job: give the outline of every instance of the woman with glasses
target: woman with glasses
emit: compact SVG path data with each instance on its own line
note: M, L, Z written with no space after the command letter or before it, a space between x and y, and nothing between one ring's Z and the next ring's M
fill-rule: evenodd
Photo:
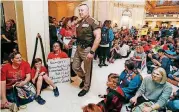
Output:
M141 85L136 94L133 98L130 99L130 102L135 106L137 106L143 103L143 102L147 102L152 101L153 103L153 105L149 106L144 106L144 108L142 108L142 112L151 112L153 110L157 110L163 107L167 104L168 99L169 99L172 92L172 88L170 84L167 82L167 78L165 70L161 67L157 67L159 68L154 69L152 75L152 77L148 77L144 78L144 79Z

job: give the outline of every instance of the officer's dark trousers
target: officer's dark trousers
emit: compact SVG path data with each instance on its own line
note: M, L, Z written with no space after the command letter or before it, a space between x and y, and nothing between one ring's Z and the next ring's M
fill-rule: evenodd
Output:
M83 89L86 90L88 90L90 87L91 82L92 70L92 64L93 60L89 60L87 57L87 56L91 49L91 47L83 48L82 48L79 46L77 46L77 49L74 56L73 61L72 67L75 73L84 81L84 85ZM81 67L82 62L84 62L84 72L83 69Z
M99 47L99 64L105 64L105 59L106 61L108 47Z

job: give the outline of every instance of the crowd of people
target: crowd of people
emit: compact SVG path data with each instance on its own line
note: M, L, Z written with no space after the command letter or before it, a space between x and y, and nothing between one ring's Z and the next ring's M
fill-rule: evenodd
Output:
M52 86L53 88L54 96L57 97L59 96L59 92L57 87L49 77L48 71L46 67L44 66L42 66L42 61L39 57L34 60L34 64L32 68L31 68L29 63L23 60L22 59L21 54L18 52L14 52L10 54L8 63L2 66L1 71L1 82L0 80L1 86L1 108L8 108L14 111L17 111L18 108L14 108L15 106L19 107L32 101L35 99L38 103L42 105L46 103L46 102L40 95L42 90L48 87L48 86ZM64 52L61 50L60 45L57 41L53 45L53 51L49 53L47 59L66 58L68 58L68 55ZM33 99L30 95L28 97L26 93L24 97L21 96L23 95L19 95L18 89L15 87L23 88L26 84L27 86L29 82L33 83L36 89L36 94Z
M108 62L110 64L114 63L116 59L129 58L124 63L125 68L119 76L118 73L112 73L108 75L107 84L106 95L100 95L98 96L104 99L97 104L89 104L82 108L84 112L120 112L124 103L131 103L130 107L133 111L143 104L142 112L149 112L155 110L160 110L169 109L173 111L179 111L179 90L170 97L172 93L172 87L169 83L173 84L175 86L179 87L179 29L171 25L171 28L161 27L158 31L154 31L146 25L143 26L149 29L147 35L141 35L139 29L133 27L129 29L121 27L119 30L117 24L112 28L112 20L105 20L103 24L89 17L87 5L83 4L80 7L80 15L83 20L78 20L78 17L74 16L70 17L63 17L58 23L56 19L57 18L49 17L49 24L50 52L47 59L66 58L72 58L73 45L78 47L71 65L71 72L72 76L81 75L82 82L79 86L83 88L77 96L84 96L89 91L91 80L92 62L93 54L95 60L99 59L99 68L108 66ZM55 98L60 95L57 87L49 77L47 68L42 65L42 61L40 58L36 58L32 70L30 67L29 63L23 60L20 53L15 50L10 54L8 63L2 66L1 73L1 100L2 98L1 108L9 108L14 110L14 103L18 107L32 101L29 96L27 99L20 98L17 90L30 82L34 84L37 92L34 98L38 103L42 105L46 102L40 95L43 89L50 85L51 87L52 85ZM143 64L146 64L148 74L152 76L143 78L141 73ZM9 42L15 42L16 38L6 36L6 33L1 33L4 35L3 40ZM5 31L9 31L13 30L12 22L7 22ZM85 74L81 68L81 62L84 61ZM86 36L88 41L81 39ZM129 57L130 53L134 52L133 56ZM147 101L148 105L144 105Z
M175 112L179 111L179 102L178 91L172 94L172 88L171 84L174 86L179 87L179 76L178 72L179 68L179 30L172 25L168 28L161 28L157 31L153 31L149 29L147 35L138 35L139 31L134 26L130 29L124 29L122 28L116 31L116 28L113 30L114 36L110 50L116 52L110 52L120 58L115 59L127 58L130 51L134 50L133 56L128 58L125 63L125 69L120 75L112 73L113 74L109 74L107 82L107 94L101 97L101 94L100 97L105 99L97 104L88 104L83 108L84 112L120 112L123 104L129 103L132 104L128 107L132 110L130 111L138 112L142 111L143 112L148 112L156 110L162 112L167 110L165 109L171 110ZM152 75L150 77L146 77L143 79L139 76L142 76L141 71L143 70L142 66L143 62L146 63L147 69L147 73ZM120 50L124 50L126 57L119 52ZM121 49L123 45L129 46L125 48L127 49ZM145 105L143 105L147 102L151 102ZM99 111L92 111L97 109ZM146 28L147 24L143 27ZM132 75L135 74L135 77ZM140 106L144 106L141 108Z

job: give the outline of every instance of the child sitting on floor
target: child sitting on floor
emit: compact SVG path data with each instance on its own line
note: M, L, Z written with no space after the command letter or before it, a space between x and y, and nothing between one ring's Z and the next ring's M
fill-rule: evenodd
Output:
M46 101L42 98L41 98L40 94L42 90L43 89L47 88L49 84L50 85L53 87L54 96L56 97L59 96L59 92L57 87L54 85L53 81L49 78L48 73L46 67L42 66L42 60L40 58L36 58L34 61L35 63L33 68L32 69L31 75L32 79L32 83L36 86L37 91L35 100L40 104L42 105L46 103Z
M121 57L121 55L119 53L119 46L116 42L111 49L110 52L110 56L109 63L115 63L113 62L117 59L120 59Z

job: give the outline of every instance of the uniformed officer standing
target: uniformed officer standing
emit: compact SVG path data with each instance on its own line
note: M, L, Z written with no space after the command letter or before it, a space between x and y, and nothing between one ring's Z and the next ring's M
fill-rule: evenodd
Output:
M84 96L89 90L91 84L92 72L92 63L94 55L94 53L98 47L101 40L101 30L99 26L99 22L89 16L89 7L85 4L81 4L79 7L79 14L82 19L80 20L76 30L77 36L77 49L73 59L73 63L72 67L74 71L82 80L82 81L79 87L83 89L79 92L78 96ZM84 72L81 67L82 61L84 62Z

